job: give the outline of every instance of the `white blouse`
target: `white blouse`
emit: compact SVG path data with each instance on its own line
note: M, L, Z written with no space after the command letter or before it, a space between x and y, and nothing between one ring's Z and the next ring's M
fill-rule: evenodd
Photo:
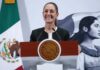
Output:
M77 64L77 70L100 70L100 57L96 57L90 56L82 52L78 55Z

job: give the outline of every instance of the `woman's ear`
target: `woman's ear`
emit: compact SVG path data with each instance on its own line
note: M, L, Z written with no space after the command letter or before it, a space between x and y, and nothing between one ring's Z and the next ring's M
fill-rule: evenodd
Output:
M59 13L57 13L57 18L59 15Z
M83 29L84 32L88 32L88 28L84 26Z

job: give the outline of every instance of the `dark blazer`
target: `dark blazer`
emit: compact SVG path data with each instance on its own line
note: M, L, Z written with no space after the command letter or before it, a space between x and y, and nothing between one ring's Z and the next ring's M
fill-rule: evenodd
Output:
M30 38L30 41L41 41L48 38L48 33L44 31L44 27L42 28L40 28L32 31ZM53 37L52 35L53 39L58 40L56 41L67 40L69 39L69 35L68 31L65 30L61 28L57 28L57 29L54 33L53 31L53 35L52 33Z

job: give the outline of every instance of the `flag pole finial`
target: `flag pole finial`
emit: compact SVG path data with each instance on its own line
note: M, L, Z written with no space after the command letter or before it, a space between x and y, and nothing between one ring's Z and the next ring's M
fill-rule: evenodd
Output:
M15 0L5 0L5 3L8 4L14 4L15 2Z

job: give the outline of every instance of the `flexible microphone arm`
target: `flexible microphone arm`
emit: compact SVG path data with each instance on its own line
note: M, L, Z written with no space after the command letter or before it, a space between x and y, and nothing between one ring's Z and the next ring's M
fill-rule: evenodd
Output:
M56 34L59 40L60 41L61 41L61 37L57 31L53 28L52 29Z

